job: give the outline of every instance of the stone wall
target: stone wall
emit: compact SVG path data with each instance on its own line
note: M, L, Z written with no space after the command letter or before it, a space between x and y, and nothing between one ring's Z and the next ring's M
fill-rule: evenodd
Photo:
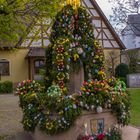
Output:
M140 87L140 73L138 74L131 74L127 75L127 83L128 87L132 88L136 88Z
M103 112L98 114L94 112L83 112L83 114L76 120L74 125L67 131L57 135L51 136L47 135L43 132L42 132L38 129L36 129L34 135L33 133L34 140L77 140L77 137L81 134L86 134L84 133L92 134L94 130L92 128L96 127L94 123L91 122L93 122L97 120L97 121L99 120L103 120L104 124L104 130L106 130L113 125L116 124L117 121L115 117L111 114L110 110L104 110ZM86 125L87 127L84 126Z

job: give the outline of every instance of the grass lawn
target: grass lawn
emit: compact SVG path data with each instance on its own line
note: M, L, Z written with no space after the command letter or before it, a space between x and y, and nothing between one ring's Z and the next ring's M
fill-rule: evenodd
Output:
M131 124L136 125L134 126L139 126L140 128L140 89L129 89L131 96L132 103L131 116Z

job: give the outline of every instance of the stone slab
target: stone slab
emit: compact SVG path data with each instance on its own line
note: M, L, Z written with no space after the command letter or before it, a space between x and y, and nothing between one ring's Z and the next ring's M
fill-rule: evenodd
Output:
M139 88L140 86L140 73L136 74L131 74L127 75L127 84L129 88Z
M123 127L122 130L122 139L125 140L138 140L139 133L139 129L135 127L131 126L125 126L127 127Z

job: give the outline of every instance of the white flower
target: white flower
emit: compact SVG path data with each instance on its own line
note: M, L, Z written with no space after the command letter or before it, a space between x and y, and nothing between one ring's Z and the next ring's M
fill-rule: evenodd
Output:
M93 51L91 55L94 56L94 52Z
M89 78L92 78L92 76L90 72L88 75Z
M70 68L70 66L68 65L66 67L68 71Z
M83 102L81 100L80 105L82 108L83 106Z
M91 107L91 110L94 110L95 106L93 104Z
M86 108L88 111L90 107L88 106Z
M78 54L82 54L83 53L83 49L81 48L77 48L77 50Z
M111 104L108 104L108 107L111 108Z
M96 110L98 114L99 113L102 113L103 112L103 108L100 106L98 106Z

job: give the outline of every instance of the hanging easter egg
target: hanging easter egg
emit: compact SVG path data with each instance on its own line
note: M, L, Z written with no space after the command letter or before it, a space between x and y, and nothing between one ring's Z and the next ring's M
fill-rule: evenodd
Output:
M100 106L99 105L96 109L97 113L102 113L103 112L103 108Z
M80 102L80 106L83 107L84 105L84 104L81 100Z
M83 49L81 48L77 48L77 50L78 54L82 54L83 53Z
M92 52L91 55L94 56L94 52Z
M91 105L91 110L93 111L95 107L94 105Z
M83 56L84 59L86 57L86 53L83 53L82 57Z

